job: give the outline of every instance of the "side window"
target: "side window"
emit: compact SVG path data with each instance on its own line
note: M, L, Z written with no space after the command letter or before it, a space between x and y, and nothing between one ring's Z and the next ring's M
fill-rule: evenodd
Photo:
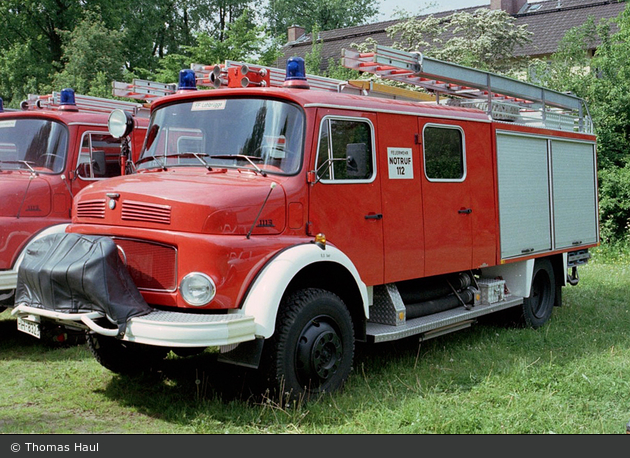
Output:
M423 134L423 140L425 171L427 178L431 181L463 181L466 173L465 164L465 156L463 132L461 128L450 126L427 125L424 129Z
M371 123L364 120L355 119L325 118L322 122L318 149L317 170L318 177L323 180L371 180L374 175L373 140L373 131Z
M120 158L121 146L121 140L104 133L86 132L83 136L80 149L77 168L77 172L80 177L84 179L97 179L118 176L121 174Z

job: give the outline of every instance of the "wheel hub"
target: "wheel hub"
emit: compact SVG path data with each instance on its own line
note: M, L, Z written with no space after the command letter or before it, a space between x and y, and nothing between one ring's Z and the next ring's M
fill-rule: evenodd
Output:
M304 330L299 339L297 355L298 362L297 366L300 373L305 379L324 381L333 376L336 372L342 359L342 344L339 335L331 325L325 322L312 321Z

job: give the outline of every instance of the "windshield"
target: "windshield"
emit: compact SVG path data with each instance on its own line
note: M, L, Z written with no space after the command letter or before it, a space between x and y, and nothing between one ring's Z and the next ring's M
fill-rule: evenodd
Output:
M16 169L28 170L33 169L43 173L62 173L64 166L67 149L68 135L66 127L62 124L54 121L41 119L28 119L0 119L0 170Z
M157 167L185 166L232 167L255 170L263 173L294 174L300 169L304 131L304 114L297 106L284 102L266 99L237 98L233 99L217 99L193 101L164 106L153 113L138 169Z

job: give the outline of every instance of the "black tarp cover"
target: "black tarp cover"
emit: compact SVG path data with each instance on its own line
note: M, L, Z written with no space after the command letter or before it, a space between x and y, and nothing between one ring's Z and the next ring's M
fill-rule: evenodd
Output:
M123 337L128 319L147 314L153 310L143 299L119 255L117 246L110 237L62 233L45 236L32 242L26 247L25 256L19 268L15 303L59 312L72 313L95 311L103 312L118 325L119 337Z

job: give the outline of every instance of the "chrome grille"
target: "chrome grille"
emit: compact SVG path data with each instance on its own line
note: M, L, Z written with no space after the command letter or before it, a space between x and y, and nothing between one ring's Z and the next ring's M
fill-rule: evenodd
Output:
M171 207L167 205L160 205L143 202L130 201L126 200L122 204L121 220L168 224L170 224L171 220Z
M97 199L93 200L86 200L78 202L77 207L77 217L82 218L101 218L101 219L105 217L105 199Z
M118 245L123 259L134 282L139 289L171 292L177 289L177 251L175 247L142 240L113 237L114 242Z

